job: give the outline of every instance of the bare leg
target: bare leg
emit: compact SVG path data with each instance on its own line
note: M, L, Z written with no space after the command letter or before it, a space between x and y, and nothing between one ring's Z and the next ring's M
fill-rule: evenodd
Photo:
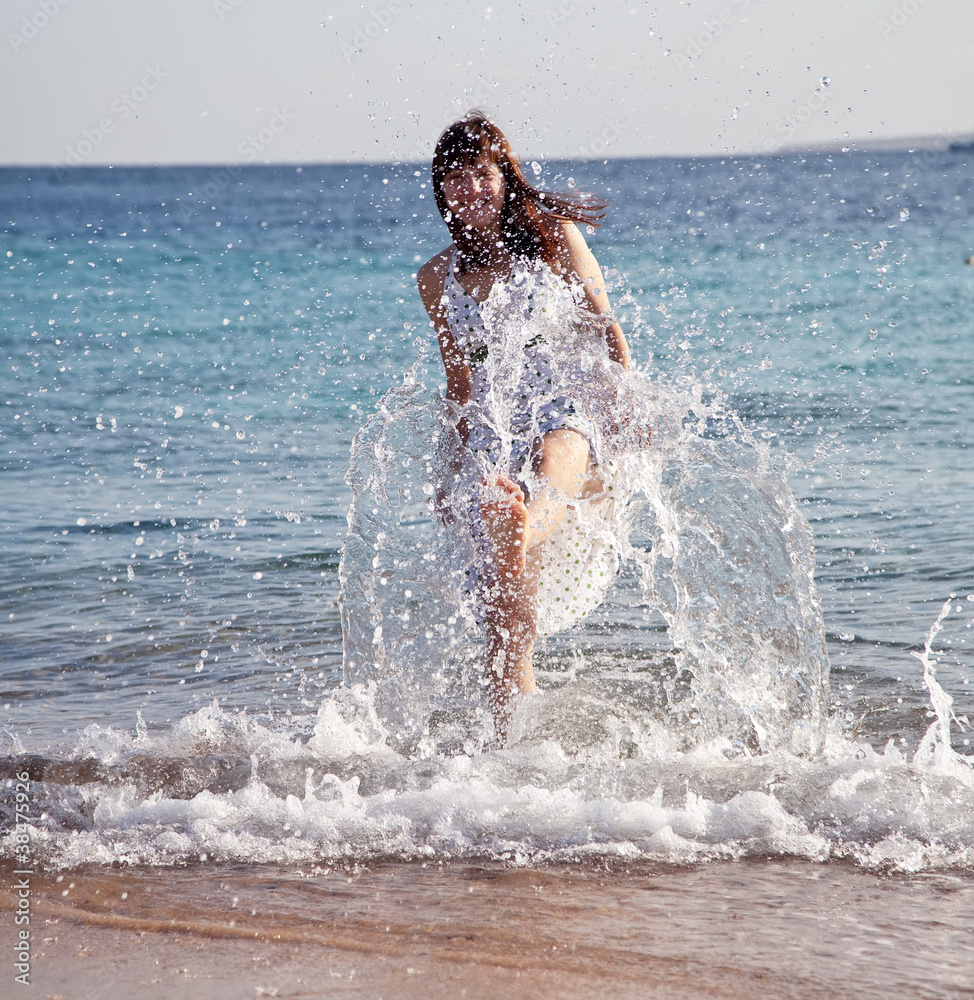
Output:
M543 439L533 464L537 486L530 501L525 503L522 490L508 477L499 477L497 486L502 498L485 502L480 509L495 553L494 579L484 592L488 637L488 674L490 703L498 738L504 741L512 711L522 695L536 691L533 670L533 651L537 631L536 598L543 543L557 529L570 503L584 493L590 455L586 440L574 430L562 429L550 432Z
M509 578L519 576L526 566L528 513L523 492L517 484L507 477L499 476L494 484L497 496L482 503L480 511L491 543L493 563L492 569L495 575Z
M536 615L535 600L539 562L537 555L531 554L525 571L517 576L498 579L488 587L485 596L488 641L487 658L489 703L495 726L496 739L502 744L506 738L510 716L522 696L536 690L533 668L533 655L536 632Z
M498 495L481 505L481 515L492 544L495 574L514 578L524 571L528 552L539 545L557 529L569 504L582 495L586 484L589 455L587 441L577 432L566 428L549 432L542 440L533 465L538 486L532 499L526 503L521 488L507 476L499 476L494 484Z

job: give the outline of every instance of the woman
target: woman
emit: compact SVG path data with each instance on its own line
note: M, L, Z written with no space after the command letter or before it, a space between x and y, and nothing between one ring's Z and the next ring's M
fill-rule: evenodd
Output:
M498 738L503 741L513 707L522 695L536 690L531 659L538 632L539 579L565 556L552 555L569 511L600 503L604 492L594 428L563 384L582 381L566 374L572 360L568 327L589 337L600 334L611 362L626 368L630 355L623 332L611 315L600 268L575 224L597 225L605 213L603 203L539 191L526 180L503 133L481 113L474 111L445 130L437 143L431 175L437 204L454 241L418 271L418 288L437 335L446 374L447 398L463 410L457 426L469 456L480 456L483 490L468 505L467 520L482 543L475 584L488 634L489 696ZM585 550L585 562L592 564L593 552Z

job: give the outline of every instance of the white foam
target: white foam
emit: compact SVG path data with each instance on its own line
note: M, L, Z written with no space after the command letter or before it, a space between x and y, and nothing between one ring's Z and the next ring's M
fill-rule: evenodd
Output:
M832 729L820 754L808 757L783 746L767 754L729 756L727 740L715 740L684 752L648 727L622 757L611 739L572 753L549 733L537 739L529 729L511 749L476 755L407 757L390 748L379 729L368 730L368 691L342 692L321 707L309 738L307 726L277 732L245 716L211 707L183 719L167 737L89 731L78 740L86 755L99 742L105 764L123 759L128 745L149 760L173 759L174 751L207 745L209 752L236 752L254 768L242 787L224 791L205 789L188 798L140 790L139 780L67 786L44 783L34 789L49 807L34 823L34 850L53 866L116 862L164 864L199 858L292 863L326 860L421 856L501 858L523 863L579 857L643 858L678 863L696 859L770 854L815 859L850 856L863 865L910 871L974 865L974 772L969 761L943 749L935 758L888 747L880 753Z

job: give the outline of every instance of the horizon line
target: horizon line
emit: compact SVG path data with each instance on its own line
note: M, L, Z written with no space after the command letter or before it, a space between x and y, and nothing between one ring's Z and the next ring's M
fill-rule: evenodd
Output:
M800 155L846 154L870 152L921 152L928 151L947 152L974 146L974 132L955 134L941 132L935 135L882 138L851 139L842 141L809 144L781 145L771 149L735 152L677 153L658 153L612 156L569 156L543 157L529 154L518 158L523 162L534 160L551 163L606 163L610 161L661 160L750 159ZM404 158L356 160L276 160L260 162L218 161L98 161L74 164L57 161L0 162L0 169L51 169L61 171L128 168L225 169L241 170L256 167L321 167L415 166L428 167L430 161Z

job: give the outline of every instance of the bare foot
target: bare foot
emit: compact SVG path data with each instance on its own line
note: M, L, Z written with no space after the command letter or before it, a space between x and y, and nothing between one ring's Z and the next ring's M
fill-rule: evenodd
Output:
M526 562L526 529L528 516L523 493L516 483L504 476L498 476L495 485L499 497L482 502L480 510L492 543L495 569L500 574L512 577L519 576L524 570Z

